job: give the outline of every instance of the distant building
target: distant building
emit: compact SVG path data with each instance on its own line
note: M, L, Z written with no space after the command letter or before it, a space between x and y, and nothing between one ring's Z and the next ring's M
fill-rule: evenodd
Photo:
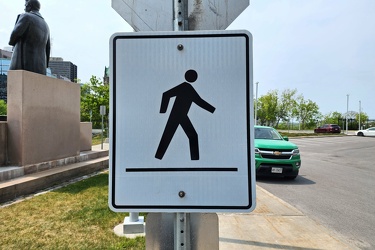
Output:
M57 78L65 80L69 80L73 82L76 82L77 78L77 66L71 62L69 61L64 61L63 58L59 57L51 57L49 63L49 67L53 76L54 74Z
M6 50L1 50L0 48L0 58L7 59L11 59L13 51L12 53L11 48L7 48Z
M1 100L5 100L7 103L7 76L13 52L11 51L11 47L8 47L4 49L5 50L0 49L0 98ZM57 77L52 75L51 73L51 69L47 67L47 76L55 78L57 78Z
M7 101L7 73L9 69L11 59L12 55L12 51L8 50L1 50L0 48L0 100L4 100Z
M106 85L110 84L109 83L109 67L105 67L104 75L103 79L103 83Z

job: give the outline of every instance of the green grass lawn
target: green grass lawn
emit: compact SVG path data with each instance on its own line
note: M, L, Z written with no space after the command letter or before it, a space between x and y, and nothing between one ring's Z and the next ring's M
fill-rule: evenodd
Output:
M145 237L139 237L132 239L116 236L113 231L114 227L123 222L126 213L116 213L111 211L108 207L108 173L103 173L93 177L74 183L62 188L7 206L0 208L0 249L103 249L145 249Z
M101 135L96 135L92 137L92 145L96 145L101 144L102 140ZM105 140L105 137L103 137L103 140Z

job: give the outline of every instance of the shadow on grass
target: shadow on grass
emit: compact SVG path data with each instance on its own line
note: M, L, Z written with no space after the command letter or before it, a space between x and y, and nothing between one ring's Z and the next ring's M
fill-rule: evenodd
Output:
M67 193L76 194L90 188L104 188L109 185L108 184L108 173L101 173L99 174L86 179L83 179L74 183L70 184L67 186L55 190L52 192L59 193Z

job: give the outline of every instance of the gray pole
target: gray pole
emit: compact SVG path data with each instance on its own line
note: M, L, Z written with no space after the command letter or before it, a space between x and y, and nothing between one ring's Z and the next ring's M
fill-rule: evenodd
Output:
M103 151L103 140L104 126L104 115L102 115L102 122L101 126L102 124L101 131L101 148Z
M349 94L347 94L347 105L346 120L346 133L348 136L348 116L349 102Z
M101 148L103 151L103 141L104 125L104 115L106 115L106 106L102 105L100 107L100 114L102 117L102 122L101 126L102 124L101 139Z
M190 221L189 219L190 217L188 213L175 213L174 220L174 249L177 250L184 249L189 250L191 249L190 242L190 228L189 230ZM188 30L188 0L174 0L174 31L183 31Z
M358 130L361 130L361 101L359 101L359 122L358 126L359 126Z
M139 221L139 212L130 212L129 215L129 221L131 222L135 222Z
M174 0L174 31L183 31L188 30L188 0Z
M257 125L257 115L258 101L258 86L259 82L254 83L256 84L256 92L255 107L255 125Z

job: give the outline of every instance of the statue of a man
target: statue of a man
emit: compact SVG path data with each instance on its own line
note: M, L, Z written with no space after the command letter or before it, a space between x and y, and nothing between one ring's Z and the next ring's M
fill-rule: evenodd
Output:
M40 8L40 2L37 0L26 0L25 5L25 13L19 15L16 22L15 26L10 38L9 45L14 46L14 49L9 70L25 70L46 75L46 69L48 66L50 54L50 38L49 27L39 12Z

